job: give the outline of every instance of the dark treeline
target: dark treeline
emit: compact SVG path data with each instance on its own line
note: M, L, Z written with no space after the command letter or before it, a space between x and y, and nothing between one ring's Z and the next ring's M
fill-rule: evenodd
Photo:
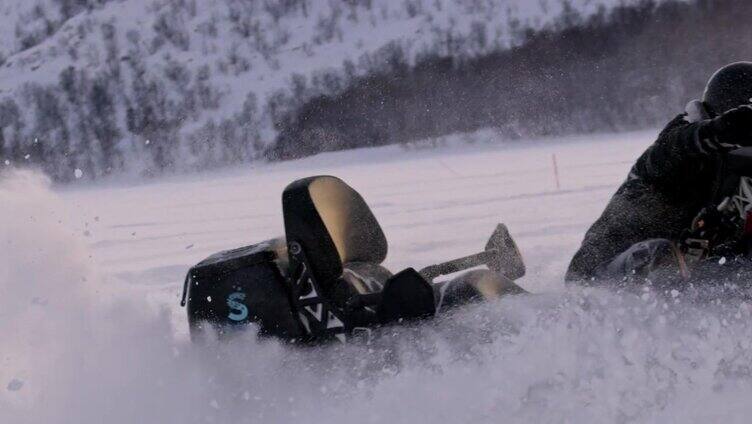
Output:
M274 122L279 133L275 144L265 152L270 159L288 159L327 151L401 142L494 126L507 138L625 130L658 126L682 111L687 101L700 96L705 83L714 70L728 62L752 59L752 25L752 3L748 0L706 0L657 2L648 0L632 6L622 6L584 20L573 10L563 14L556 25L539 31L529 30L517 48L468 59L428 57L411 67L396 48L386 71L357 79L337 95L315 97Z

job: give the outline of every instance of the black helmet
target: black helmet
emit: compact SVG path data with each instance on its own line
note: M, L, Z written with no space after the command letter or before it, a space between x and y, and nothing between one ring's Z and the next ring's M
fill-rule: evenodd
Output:
M745 104L752 104L752 62L737 62L725 66L719 70L712 76L707 85L703 97L703 101L711 114L715 115L719 115Z

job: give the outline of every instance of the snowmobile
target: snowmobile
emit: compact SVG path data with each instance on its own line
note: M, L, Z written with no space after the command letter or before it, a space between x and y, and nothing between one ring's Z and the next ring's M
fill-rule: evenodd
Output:
M729 151L720 159L714 198L710 205L700 210L691 224L676 240L658 239L647 240L636 244L613 260L605 270L604 275L611 277L622 276L623 281L645 281L678 288L685 287L689 284L704 285L717 285L727 283L748 285L752 280L752 146Z
M272 336L291 341L309 343L337 340L343 342L369 335L373 328L407 321L429 318L449 309L472 302L525 292L514 281L524 276L526 270L522 257L506 226L498 224L483 252L416 270L411 267L394 274L382 266L388 249L386 237L372 212L360 194L340 179L333 176L315 176L294 181L283 190L282 199L285 236L244 247L214 254L190 269L185 280L181 305L186 307L192 341L202 340L210 328L222 338L240 329L255 328L261 336ZM446 282L435 282L440 277L461 273L465 273Z

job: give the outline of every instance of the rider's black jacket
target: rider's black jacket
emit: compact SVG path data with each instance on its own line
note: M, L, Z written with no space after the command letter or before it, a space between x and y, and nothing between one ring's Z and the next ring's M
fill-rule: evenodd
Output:
M635 243L648 239L656 238L677 239L683 231L690 227L693 219L701 209L714 201L720 147L712 141L699 137L698 129L706 117L699 102L691 102L685 113L673 119L660 134L656 142L644 152L633 166L626 180L613 196L600 218L589 229L580 248L570 263L566 277L567 281L584 281L595 277L612 259Z

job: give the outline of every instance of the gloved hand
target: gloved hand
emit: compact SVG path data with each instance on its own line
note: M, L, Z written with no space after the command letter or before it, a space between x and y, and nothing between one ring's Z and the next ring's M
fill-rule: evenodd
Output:
M747 146L752 146L752 105L744 105L737 108L730 110L715 118L707 121L701 126L699 134L701 138L708 139L720 144Z

